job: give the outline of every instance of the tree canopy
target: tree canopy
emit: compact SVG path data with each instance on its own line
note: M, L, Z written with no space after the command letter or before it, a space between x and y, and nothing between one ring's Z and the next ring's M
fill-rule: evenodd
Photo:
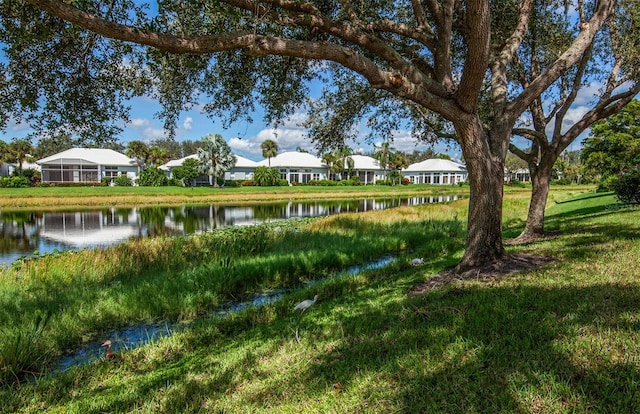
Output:
M453 138L461 145L471 184L467 244L459 270L504 258L501 230L504 161L513 126L527 108L592 49L597 34L603 30L618 6L631 0L578 1L575 14L568 4L547 0L482 0L460 1L410 0L352 1L232 0L184 2L160 1L156 10L129 0L68 2L60 0L18 0L3 3L0 33L6 41L9 64L2 66L4 116L23 117L43 126L72 129L84 134L93 121L112 128L114 119L125 119L123 99L144 92L160 100L167 127L173 126L180 111L200 103L206 112L230 121L247 116L258 103L266 109L265 118L275 122L308 101L310 79L324 79L328 87L312 113L320 114L324 126L308 128L318 147L341 146L357 121L364 120L386 138L399 126L410 126L418 139ZM530 46L529 39L547 35L530 29L537 19L564 25L563 42L546 46L549 59L523 82L513 76ZM33 63L34 73L20 72Z
M604 177L610 176L617 177L626 173L640 171L640 101L635 100L618 114L597 122L593 127L589 136L583 143L582 157L587 169Z

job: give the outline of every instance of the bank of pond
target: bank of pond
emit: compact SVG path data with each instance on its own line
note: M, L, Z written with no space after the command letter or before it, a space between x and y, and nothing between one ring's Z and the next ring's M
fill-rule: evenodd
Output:
M85 361L72 359L78 354L96 355L96 343L108 339L121 346L123 333L138 326L152 339L166 327L166 332L205 319L207 324L225 326L224 318L210 319L221 312L244 314L260 302L277 314L291 313L293 302L318 295L326 300L351 289L358 278L381 277L377 272L395 272L410 265L410 256L418 256L427 259L454 255L463 249L463 222L455 216L436 219L418 215L409 220L386 220L392 215L385 211L371 211L367 215L345 214L322 218L297 218L267 222L257 225L229 227L198 234L144 238L111 245L47 255L0 268L0 328L3 333L0 349L3 383L20 382ZM413 207L401 214L417 215ZM138 334L136 342L145 343L144 335ZM346 273L351 277L335 277Z
M199 205L126 207L114 207L95 209L68 209L51 211L33 210L0 210L0 265L7 265L21 258L61 251L112 245L128 240L134 239L195 234L231 227L242 226L306 217L317 217L350 212L363 212L405 206L447 202L459 199L460 195L438 195L434 196L364 198L343 200L309 200L278 202L246 203L214 203Z

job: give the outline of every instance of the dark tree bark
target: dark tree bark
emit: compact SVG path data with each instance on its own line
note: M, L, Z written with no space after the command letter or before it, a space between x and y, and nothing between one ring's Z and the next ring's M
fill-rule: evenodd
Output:
M525 228L519 237L523 239L537 238L545 236L544 225L545 210L549 192L549 188L554 161L551 157L545 157L539 165L529 164L530 175L532 182L532 193L529 206Z

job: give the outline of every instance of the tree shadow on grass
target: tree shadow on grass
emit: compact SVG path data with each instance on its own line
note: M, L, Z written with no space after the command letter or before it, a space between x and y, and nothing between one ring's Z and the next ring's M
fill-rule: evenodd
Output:
M607 205L586 207L564 212L553 213L545 215L545 219L551 221L557 220L578 219L591 219L604 216L630 213L634 210L625 208L625 206L621 204L615 204L613 205Z
M588 199L593 199L607 197L611 196L614 193L610 192L594 192L587 194L583 194L578 197L567 199L569 200L556 201L556 204L569 204L579 202L581 202Z
M238 404L249 411L288 410L293 407L320 412L322 403L349 411L392 412L532 412L593 411L634 412L640 395L636 385L640 380L640 288L598 282L586 287L543 286L519 282L517 274L499 282L470 282L441 286L416 297L403 294L419 275L397 266L398 275L383 272L366 285L349 284L333 296L325 292L321 301L304 313L293 313L287 303L256 310L222 325L202 325L179 340L185 349L174 351L169 347L156 362L137 363L134 355L145 358L143 351L137 351L122 367L105 362L47 381L26 392L30 401L38 401L51 407L76 408L84 412L127 411L143 406L156 411L225 411L225 404ZM100 376L124 379L112 383L99 381ZM93 384L85 388L73 384Z
M628 314L637 315L640 298L640 290L609 285L596 285L585 288L551 288L508 286L471 285L430 292L419 298L408 298L401 303L387 302L387 306L367 310L355 317L344 316L341 321L344 331L350 333L330 353L318 356L303 378L322 384L340 383L344 388L357 387L361 377L374 377L380 389L361 396L379 409L390 408L408 412L545 412L562 410L631 412L636 408L640 393L636 386L640 378L640 344L620 338L637 338L640 328L636 319L630 320ZM307 390L309 397L323 389Z

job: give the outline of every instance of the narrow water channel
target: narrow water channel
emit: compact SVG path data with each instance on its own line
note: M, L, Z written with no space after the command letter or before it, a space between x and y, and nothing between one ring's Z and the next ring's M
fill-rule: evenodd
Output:
M55 366L53 372L65 371L74 366L87 364L104 357L106 350L100 346L106 340L112 340L112 351L117 352L131 350L164 337L169 336L189 326L189 323L161 322L159 323L141 323L107 333L102 339L88 343L82 347L72 351L61 358ZM204 318L222 318L250 307L259 307L282 300L286 294L296 291L296 289L287 289L283 288L257 294L249 300L238 302L230 302L220 307ZM367 270L380 269L394 262L396 258L392 256L385 256L362 265L352 266L336 273L328 278L337 278L354 276ZM311 280L297 289L307 289L328 280L327 278Z

